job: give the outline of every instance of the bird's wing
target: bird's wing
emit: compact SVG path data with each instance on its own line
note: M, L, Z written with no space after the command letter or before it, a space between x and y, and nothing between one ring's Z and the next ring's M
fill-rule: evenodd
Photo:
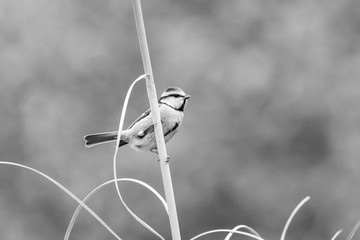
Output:
M138 117L128 128L129 129L130 129L138 122L146 117L151 113L151 109L150 108L147 110Z
M154 126L153 124L151 125L146 129L144 131L140 131L137 135L138 139L139 137L140 139L145 137L146 135L151 134L154 132Z

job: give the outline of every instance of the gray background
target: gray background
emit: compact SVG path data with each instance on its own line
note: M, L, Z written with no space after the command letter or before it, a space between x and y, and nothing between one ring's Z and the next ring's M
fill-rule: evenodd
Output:
M158 96L167 86L179 86L192 96L186 109L185 119L180 132L167 144L169 153L180 224L184 240L201 232L216 228L231 228L241 223L255 228L265 239L279 239L286 220L296 205L308 194L313 198L300 211L291 225L287 239L330 239L339 228L344 228L343 239L360 217L359 161L360 147L360 2L355 0L298 0L286 1L240 0L218 1L211 0L173 1L146 0L142 3ZM81 198L98 185L112 178L112 144L86 149L81 138L87 133L116 130L124 97L129 86L143 71L132 9L130 1L100 0L0 0L0 160L25 164L44 172L59 181ZM76 203L52 184L35 174L15 167L0 166L0 239L62 239ZM88 203L123 239L156 239L153 235L133 220L120 204L113 187L106 187ZM159 204L149 192L134 184L121 184L121 190L132 209L169 240L170 234L166 214ZM163 193L159 167L154 154L135 152L125 146L119 155L118 174L122 177L133 177L145 181ZM79 216L71 239L114 239L111 235L86 212ZM145 84L141 82L133 91L126 120L126 126L148 107ZM223 235L215 235L205 239L218 239Z

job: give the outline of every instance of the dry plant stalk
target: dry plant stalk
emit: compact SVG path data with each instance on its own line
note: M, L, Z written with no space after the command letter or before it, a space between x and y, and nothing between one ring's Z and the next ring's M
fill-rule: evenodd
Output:
M140 0L132 0L133 7L135 18L136 25L139 41L141 53L144 69L146 76L146 85L150 106L152 113L157 146L160 162L160 164L163 182L166 200L167 201L172 238L174 240L179 240L181 239L179 226L174 195L171 176L170 171L167 152L166 149L160 117L156 92L150 58L147 41Z

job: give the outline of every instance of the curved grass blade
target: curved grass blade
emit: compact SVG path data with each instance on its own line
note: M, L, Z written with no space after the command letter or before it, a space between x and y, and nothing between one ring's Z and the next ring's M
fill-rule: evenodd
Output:
M10 165L20 167L25 169L30 170L38 174L47 179L53 183L71 197L76 201L84 208L94 217L110 232L113 236L120 240L122 239L95 213L82 201L74 195L74 194L61 184L52 178L45 174L33 168L29 167L28 166L16 163L3 161L0 161L0 164L6 165Z
M338 230L331 239L331 240L335 240L337 237L342 231L342 229L340 230Z
M114 180L117 179L117 169L116 165L117 161L116 162L118 152L118 148L121 137L120 137L122 132L124 120L128 103L131 92L134 86L138 81L146 79L150 75L148 74L144 74L140 76L139 76L130 86L126 95L121 114L119 123L117 140L116 144L115 151L113 158L113 168ZM123 199L121 195L117 181L114 181L115 183L116 190L120 199L120 200L126 209L135 220L136 220L146 228L154 234L161 239L165 240L162 236L151 227L134 213L126 204Z
M358 229L360 225L360 220L359 220L354 227L350 233L346 240L351 240L355 234Z
M286 223L280 238L281 240L285 240L285 236L289 226L291 222L295 215L298 211L310 198L310 196L308 196L304 198L296 207L291 214Z
M194 240L206 235L208 235L214 233L224 232L229 233L234 233L246 236L259 240L264 240L264 239L256 235L246 232L234 230L228 229L214 229L216 230L211 230L200 234L190 239L190 240Z
M238 231L240 229L245 229L252 234L259 237L260 239L261 237L255 230L250 227L246 225L239 225L235 227L231 230L234 231ZM225 239L223 240L230 240L231 236L232 238L233 232L229 232Z
M136 179L126 178L120 178L122 179L117 179L117 181L124 181L137 183L145 187L156 195L162 203L166 211L168 211L167 206L165 201L159 193L149 185L144 182L141 181ZM73 227L75 223L77 217L81 210L82 206L80 204L75 211L68 226L67 230L64 237L64 240L68 240L70 236ZM84 203L94 194L103 187L115 181L114 179L111 180L106 182L100 185L91 191L83 200Z

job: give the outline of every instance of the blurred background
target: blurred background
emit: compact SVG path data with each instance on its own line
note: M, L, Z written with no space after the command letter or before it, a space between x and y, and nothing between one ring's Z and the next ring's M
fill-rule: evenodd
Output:
M220 228L232 228L239 224L246 224L257 230L265 239L279 239L284 225L292 210L307 194L313 198L295 216L286 239L330 239L338 229L345 229L338 239L344 239L360 217L360 107L360 2L355 0L298 0L286 1L240 0L218 1L209 0L175 1L143 0L143 9L158 96L167 86L179 86L192 96L187 106L182 127L176 136L167 144L183 240L205 231ZM117 129L122 105L128 87L143 71L132 8L130 1L100 0L0 0L0 160L25 164L48 174L82 198L94 188L113 177L112 166L113 144L86 149L83 144L83 136L90 133ZM10 240L29 239L33 240L62 239L77 203L54 185L38 175L20 168L0 165L0 239ZM124 239L157 239L137 222L124 210L112 185L101 189L89 202L89 206ZM167 239L171 238L167 217L160 204L149 191L135 184L121 183L120 187L125 199L133 210ZM118 177L132 177L145 181L163 194L160 170L155 154L135 152L128 147L123 147L118 158ZM89 213L81 212L70 239L115 239ZM126 127L148 107L145 85L142 81L133 91L125 123ZM225 234L216 234L203 239L223 239Z

